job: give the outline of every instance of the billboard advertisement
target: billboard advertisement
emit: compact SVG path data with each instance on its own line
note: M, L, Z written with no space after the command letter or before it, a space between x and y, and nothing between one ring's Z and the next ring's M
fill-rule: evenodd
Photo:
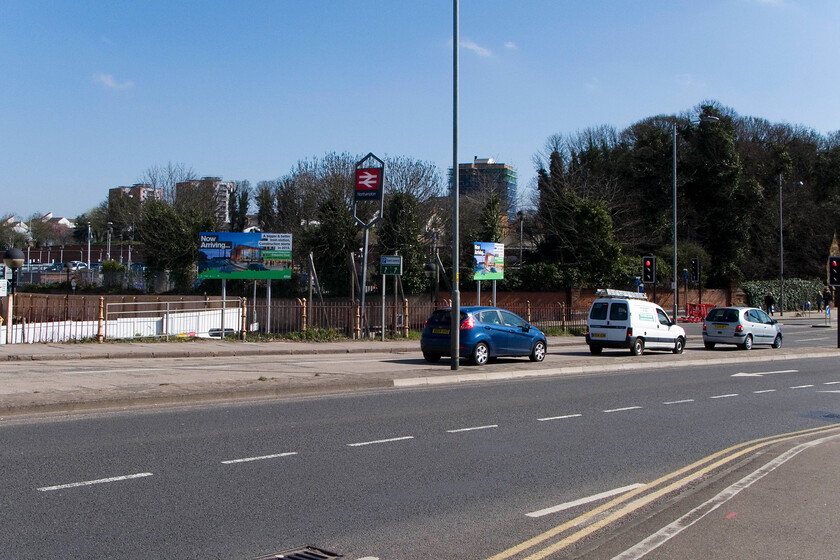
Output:
M504 245L499 243L485 242L474 242L474 280L502 280L504 277Z
M292 265L292 235L269 233L203 232L199 234L198 279L291 279Z

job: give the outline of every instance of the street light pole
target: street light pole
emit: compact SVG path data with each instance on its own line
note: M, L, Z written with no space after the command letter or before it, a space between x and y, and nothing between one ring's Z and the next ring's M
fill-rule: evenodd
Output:
M452 179L451 183L453 220L452 229L452 258L453 276L451 296L450 359L450 370L458 370L460 358L460 303L459 280L459 175L458 160L458 113L459 83L458 79L459 69L459 0L453 0L453 156Z
M111 239L113 227L113 223L109 221L107 224L107 243L106 260L111 260Z
M678 295L677 284L678 280L677 273L677 126L675 118L672 128L673 152L673 258L672 262L673 280L672 286L673 298L673 322L677 323L678 305Z

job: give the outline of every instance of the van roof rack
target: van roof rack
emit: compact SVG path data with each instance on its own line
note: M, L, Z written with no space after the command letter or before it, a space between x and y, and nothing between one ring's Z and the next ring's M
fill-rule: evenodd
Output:
M612 289L599 289L596 293L597 296L601 298L616 298L629 299L648 300L647 295L644 293Z

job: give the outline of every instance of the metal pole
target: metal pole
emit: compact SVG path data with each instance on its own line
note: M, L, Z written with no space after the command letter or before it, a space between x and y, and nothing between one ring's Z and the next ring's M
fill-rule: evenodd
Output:
M385 310L386 304L386 276L382 273L381 286L381 341L384 342L385 341L385 337L386 323L385 325L386 314Z
M225 324L226 290L226 279L222 279L222 303L221 326L221 334L220 339L225 339Z
M366 301L367 266L369 241L369 228L364 226L363 240L364 238L362 258L362 277L360 285L360 302L361 310L360 314L362 337L367 337Z
M458 106L459 36L459 0L453 0L453 156L452 179L453 226L452 238L452 259L453 277L451 297L452 301L451 316L450 353L451 357L450 362L451 371L459 369L460 351L460 303L459 280L459 181L458 156Z
M783 316L784 310L784 263L783 240L783 211L782 188L782 175L780 172L779 177L779 236L780 272L779 304L780 316Z
M107 226L107 243L106 260L111 260L111 240L113 226L112 228L112 222L108 222Z
M672 127L673 139L673 260L672 264L673 268L673 281L672 285L673 297L673 320L676 324L678 309L678 297L677 254L677 128L675 119Z
M268 335L271 331L271 288L272 280L267 278L266 301L266 323L264 331Z

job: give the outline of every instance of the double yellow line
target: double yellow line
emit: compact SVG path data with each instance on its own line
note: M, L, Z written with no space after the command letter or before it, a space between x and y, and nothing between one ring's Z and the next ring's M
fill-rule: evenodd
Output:
M826 426L761 438L733 446L717 452L641 487L630 491L579 516L498 554L492 556L487 560L504 560L524 553L562 535L570 529L589 522L594 518L615 508L619 509L577 531L530 554L521 560L537 560L546 558L621 518L630 514L667 494L683 487L695 480L748 454L769 446L797 438L820 435L840 430L840 423Z

